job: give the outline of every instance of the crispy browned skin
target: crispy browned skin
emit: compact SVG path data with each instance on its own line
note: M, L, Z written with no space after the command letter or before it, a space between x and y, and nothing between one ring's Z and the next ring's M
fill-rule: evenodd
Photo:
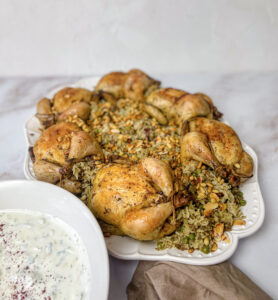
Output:
M148 76L148 75L141 71L137 69L131 69L127 74L127 76L124 82L123 88L125 97L128 98L135 100L143 100L145 96L145 93L149 92L154 89L160 86L160 82Z
M221 122L213 120L209 120L205 118L195 118L189 122L189 132L200 132L207 136L212 150L216 158L221 164L231 166L238 162L240 160L242 153L242 148L241 143L237 135L233 129L229 126Z
M94 136L91 135L86 132L82 131L77 131L79 132L74 132L72 133L71 144L70 149L68 155L68 159L72 160L73 159L77 159L79 160L85 157L93 155L96 155L102 158L103 158L103 153L101 148Z
M160 237L173 231L174 227L165 226L166 219L171 215L173 208L169 196L173 194L173 182L170 168L167 164L157 159L151 158L145 158L138 165L130 164L110 164L101 169L97 174L93 182L93 193L89 201L89 207L98 218L107 223L116 226L125 234L139 240L152 240Z
M142 71L135 69L133 69L126 73L122 72L112 72L102 77L95 88L95 91L102 91L107 92L111 94L118 99L124 97L129 98L135 100L140 100L144 99L146 93L150 92L153 89L157 88L160 84L160 82L150 77Z
M206 118L194 118L184 123L184 134L181 138L181 159L185 164L188 160L193 159L200 161L209 166L216 169L224 166L234 174L243 178L252 176L253 170L253 162L251 157L244 151L243 151L241 143L236 133L230 126L215 120L210 120Z
M69 153L71 144L71 135L72 133L80 131L80 128L76 124L72 123L59 123L52 126L45 130L34 145L34 153L36 161L39 160L44 160L55 163L62 166L65 165L67 157L67 153Z
M238 175L243 178L247 178L252 177L253 173L253 160L249 154L247 152L243 151L240 161L238 163L239 166L233 169L234 173L237 175Z
M152 92L146 99L146 103L158 109L166 116L168 120L175 120L180 124L184 121L197 116L203 116L209 118L213 118L213 105L211 99L206 95L200 93L194 94L190 94L184 91L176 89L170 88L162 88Z
M212 152L207 137L203 133L197 132L189 132L182 137L181 138L181 159L184 163L189 160L192 159L199 161L211 167L212 168L216 168L220 166L220 165L218 161Z
M67 109L62 113L59 115L58 120L58 121L62 121L67 119L69 116L73 116L75 115L80 118L84 120L86 120L89 118L91 109L89 104L85 102L81 101L83 102L78 102L73 104Z
M81 101L89 103L91 100L93 95L92 91L82 88L76 88L66 87L57 92L53 99L53 108L55 112L61 113L65 111L67 109L73 104L77 102L81 102Z
M86 89L81 88L77 88L65 87L56 93L52 101L48 98L44 98L39 101L37 105L37 110L36 117L39 119L42 126L45 129L53 125L57 121L62 121L66 120L70 116L76 116L84 120L88 120L90 113L90 107L89 103L95 100L93 92Z
M52 183L56 183L61 177L60 171L62 167L67 165L72 161L84 159L85 157L95 155L101 158L103 157L102 149L94 137L90 134L81 130L75 123L59 123L50 127L44 131L35 144L33 150L35 158L34 170L36 177L40 180ZM75 181L65 180L59 184L70 191L80 191L80 187L77 188L78 185Z
M76 124L72 123L58 123L45 130L34 145L34 154L36 160L43 160L51 162L58 164L62 166L66 164L66 159L81 159L87 156L96 155L103 156L102 150L98 143L93 136L88 133L81 130Z
M172 171L168 164L158 159L154 158L147 157L142 159L139 165L139 166L146 175L150 177L153 183L157 185L166 196L169 197L172 195L173 191L173 178Z
M161 88L155 91L154 91L147 97L146 102L147 103L156 107L162 111L167 117L167 118L171 119L176 117L176 106L175 106L179 98L188 94L187 92L178 89L170 88Z
M103 76L100 80L95 88L96 91L103 91L111 94L118 99L122 97L124 97L123 86L124 81L126 77L126 73L122 72L112 72Z

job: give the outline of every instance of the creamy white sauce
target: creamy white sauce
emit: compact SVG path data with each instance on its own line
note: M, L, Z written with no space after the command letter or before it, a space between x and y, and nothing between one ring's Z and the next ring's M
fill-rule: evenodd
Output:
M27 300L81 300L89 299L90 279L90 273L88 253L82 241L77 233L68 225L58 218L48 215L36 212L21 210L4 210L0 212L0 299Z

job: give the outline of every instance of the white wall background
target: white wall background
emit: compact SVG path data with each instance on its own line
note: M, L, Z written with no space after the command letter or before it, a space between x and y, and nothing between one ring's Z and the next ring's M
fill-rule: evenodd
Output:
M222 71L227 72L253 70L271 70L278 69L278 0L137 0L0 0L0 76L67 75L84 75L101 73L116 69L127 69L131 67L139 67L151 72Z

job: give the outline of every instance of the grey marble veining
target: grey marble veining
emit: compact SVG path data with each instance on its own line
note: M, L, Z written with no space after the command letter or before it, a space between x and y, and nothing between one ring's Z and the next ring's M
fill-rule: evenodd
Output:
M278 232L278 109L278 72L268 72L266 73L221 74L204 73L200 74L172 74L156 76L162 79L163 85L181 88L191 92L201 91L211 96L219 110L223 112L225 117L236 131L242 140L248 144L257 152L259 159L259 177L266 208L266 217L262 228L254 235L248 238L240 240L238 248L231 261L243 271L274 298L278 298L277 278L278 264L278 242L277 238ZM61 78L14 78L8 79L0 78L0 180L24 178L23 169L23 162L26 150L26 145L23 130L25 121L34 114L36 102L54 88L63 84L74 82L80 78ZM130 280L136 266L136 262L118 260L110 257L110 294L109 299L124 299L126 286Z

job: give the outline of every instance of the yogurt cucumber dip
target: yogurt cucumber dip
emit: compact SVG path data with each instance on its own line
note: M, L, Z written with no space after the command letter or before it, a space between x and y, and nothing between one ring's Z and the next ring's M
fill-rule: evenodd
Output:
M88 254L86 249L79 235L68 225L58 218L53 216L37 212L22 210L0 210L0 299L25 300L85 300L89 299L90 284L90 268Z

